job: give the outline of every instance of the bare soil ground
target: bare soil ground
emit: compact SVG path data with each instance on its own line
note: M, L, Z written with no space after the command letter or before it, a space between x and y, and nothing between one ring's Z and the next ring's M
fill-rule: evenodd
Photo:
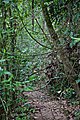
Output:
M74 115L73 114L75 110L80 109L80 108L79 104L78 106L71 106L70 104L70 107L67 103L67 100L61 100L63 99L56 100L56 99L51 97L51 96L47 94L46 90L42 90L44 91L40 91L26 92L22 93L29 98L28 99L28 100L31 105L31 107L35 109L34 113L31 114L31 120L76 120L78 119L74 119Z

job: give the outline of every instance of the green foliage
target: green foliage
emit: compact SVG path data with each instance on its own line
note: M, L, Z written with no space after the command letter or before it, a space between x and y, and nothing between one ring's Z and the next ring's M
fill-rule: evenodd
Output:
M80 83L80 79L77 79L76 82L77 84Z
M25 107L25 102L27 102L23 96L22 98L22 93L28 91L33 91L34 88L36 84L42 78L44 73L44 69L49 62L54 61L53 58L47 59L48 53L53 54L52 49L53 51L51 39L46 26L43 22L45 23L42 13L41 4L40 6L41 1L39 0L40 1L35 0L34 5L34 31L32 31L32 0L2 0L4 1L0 3L0 34L0 92L1 96L0 99L1 105L5 112L6 116L13 110L16 113L11 113L14 114L19 112L21 113L16 115L16 120L26 120L30 119L28 114L26 114L30 112L30 106L26 105ZM79 19L80 15L79 10L80 4L78 0L74 2L74 0L70 1L71 0L44 0L44 1L47 6L49 15L55 29L56 30L59 37L60 43L57 44L57 46L61 46L62 48L66 48L66 43L70 43L69 44L72 49L76 44L80 42L79 34L80 36L78 25L79 27ZM65 87L65 77L67 72L63 70L65 69L61 67L56 69L55 68L56 75L55 79L59 79L52 87L51 89L53 94L58 94L60 91L60 95L64 90L64 96L65 98L69 98L73 97L74 90L71 88L69 88L69 86ZM60 63L64 67L63 63L61 63L60 58L57 57L56 61L58 62L58 67ZM61 71L65 75L60 75L64 78L61 79L58 75ZM74 35L69 36L71 32L72 33L76 34L76 38ZM77 84L80 83L80 79L77 79L76 82ZM78 76L79 72L78 73L78 68L76 68L77 73L76 78ZM71 54L69 50L69 52L70 56L74 55L74 53ZM16 106L23 103L23 107L21 106ZM39 24L37 24L36 19L38 20ZM75 65L73 65L73 70L75 67ZM71 40L70 42L69 37L70 36ZM58 69L62 70L58 71ZM54 67L57 65L53 66Z
M75 117L75 120L80 120L80 109L78 111L77 109L74 113Z
M12 84L13 75L9 72L2 69L0 72L0 77L7 75L9 75L9 76L8 80L2 79L4 80L0 82L0 89L1 87L0 92L2 92L1 95L0 99L1 103L1 108L4 108L5 113L7 116L9 108L12 103L11 96L9 95L11 91L12 92L13 91ZM5 100L5 98L6 98L6 99Z
M20 89L22 86L25 86L25 82L21 82L17 81L14 83L12 83L13 76L10 72L6 71L6 72L3 70L4 71L2 75L4 75L8 74L10 76L8 80L3 79L3 80L0 84L0 88L3 88L1 89L0 90L1 92L2 90L2 97L0 97L1 105L2 103L1 107L3 107L5 111L6 115L7 115L10 110L10 107L14 104L14 100L12 103L12 95L10 94L14 94L12 93L16 92L15 95L16 96L20 96L18 95L22 94L23 91L32 91L32 86L27 86L22 88L24 89ZM26 113L31 110L28 109L30 109L30 105L28 103L27 106L20 107L22 106L15 108L16 113L17 112L21 111L20 112L20 114L17 118L16 116L16 119L20 119L18 118L22 119L26 119ZM16 104L15 105L19 104L20 102L24 105L27 99L26 97L26 100L23 96L23 98L21 97L17 97L16 100ZM5 99L5 94L7 98L6 102ZM19 89L21 90L17 91ZM5 100L5 103L4 102Z
M75 98L75 96L76 94L74 89L72 88L69 88L65 89L63 93L63 97L68 99Z
M71 49L73 46L74 46L78 43L80 42L80 38L76 38L71 36L72 42L70 44Z

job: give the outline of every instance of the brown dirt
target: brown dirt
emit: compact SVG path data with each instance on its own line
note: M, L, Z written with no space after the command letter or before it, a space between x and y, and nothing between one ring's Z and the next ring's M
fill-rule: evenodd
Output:
M65 100L59 99L61 100L56 100L51 98L45 91L44 89L44 92L40 91L27 92L29 93L25 92L23 93L25 97L26 96L27 96L30 104L31 104L31 107L35 109L35 112L32 114L31 115L32 120L74 120L72 114L72 110L73 112L75 108L72 108L72 106L68 106L67 103L67 101Z

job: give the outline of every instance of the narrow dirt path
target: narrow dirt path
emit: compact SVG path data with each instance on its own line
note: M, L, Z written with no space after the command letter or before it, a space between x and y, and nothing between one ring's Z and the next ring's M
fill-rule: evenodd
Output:
M55 100L53 99L52 101L49 95L48 96L44 90L44 92L40 91L34 91L32 92L27 92L29 93L24 92L24 94L23 92L24 96L27 96L30 104L31 104L31 107L35 109L34 115L33 113L32 116L32 120L74 120L71 118L69 119L67 118L65 113L64 110L66 110L67 106L66 100Z

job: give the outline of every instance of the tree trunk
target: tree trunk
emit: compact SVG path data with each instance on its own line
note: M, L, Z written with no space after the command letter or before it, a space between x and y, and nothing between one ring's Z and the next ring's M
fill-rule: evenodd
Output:
M15 52L16 40L16 35L15 31L16 27L16 23L14 17L13 17L14 18L10 20L10 28L12 32L10 33L11 41L11 45L10 43L11 47L11 53L13 56L11 63L12 64L11 69L11 71L14 77L12 80L12 85L14 83L16 76L15 62L15 55L14 57ZM12 9L9 7L9 17L12 18ZM15 100L16 96L15 97L15 92L13 92L12 95L12 100Z
M34 31L34 0L32 0L32 31Z
M64 69L66 77L68 77L68 79L69 83L73 85L74 89L76 90L78 95L80 96L79 88L74 79L72 76L72 75L76 75L75 74L72 63L70 61L68 58L68 53L67 53L65 48L67 47L65 46L60 47L60 45L58 45L59 41L58 35L56 34L55 29L54 29L51 21L48 13L47 7L43 1L42 0L41 6L42 4L42 10L46 23L49 33L51 37L52 42L53 46L52 44L53 48L52 47L54 54L56 52L57 53L56 58L57 56L57 60L58 58L60 62L61 60L64 66Z

